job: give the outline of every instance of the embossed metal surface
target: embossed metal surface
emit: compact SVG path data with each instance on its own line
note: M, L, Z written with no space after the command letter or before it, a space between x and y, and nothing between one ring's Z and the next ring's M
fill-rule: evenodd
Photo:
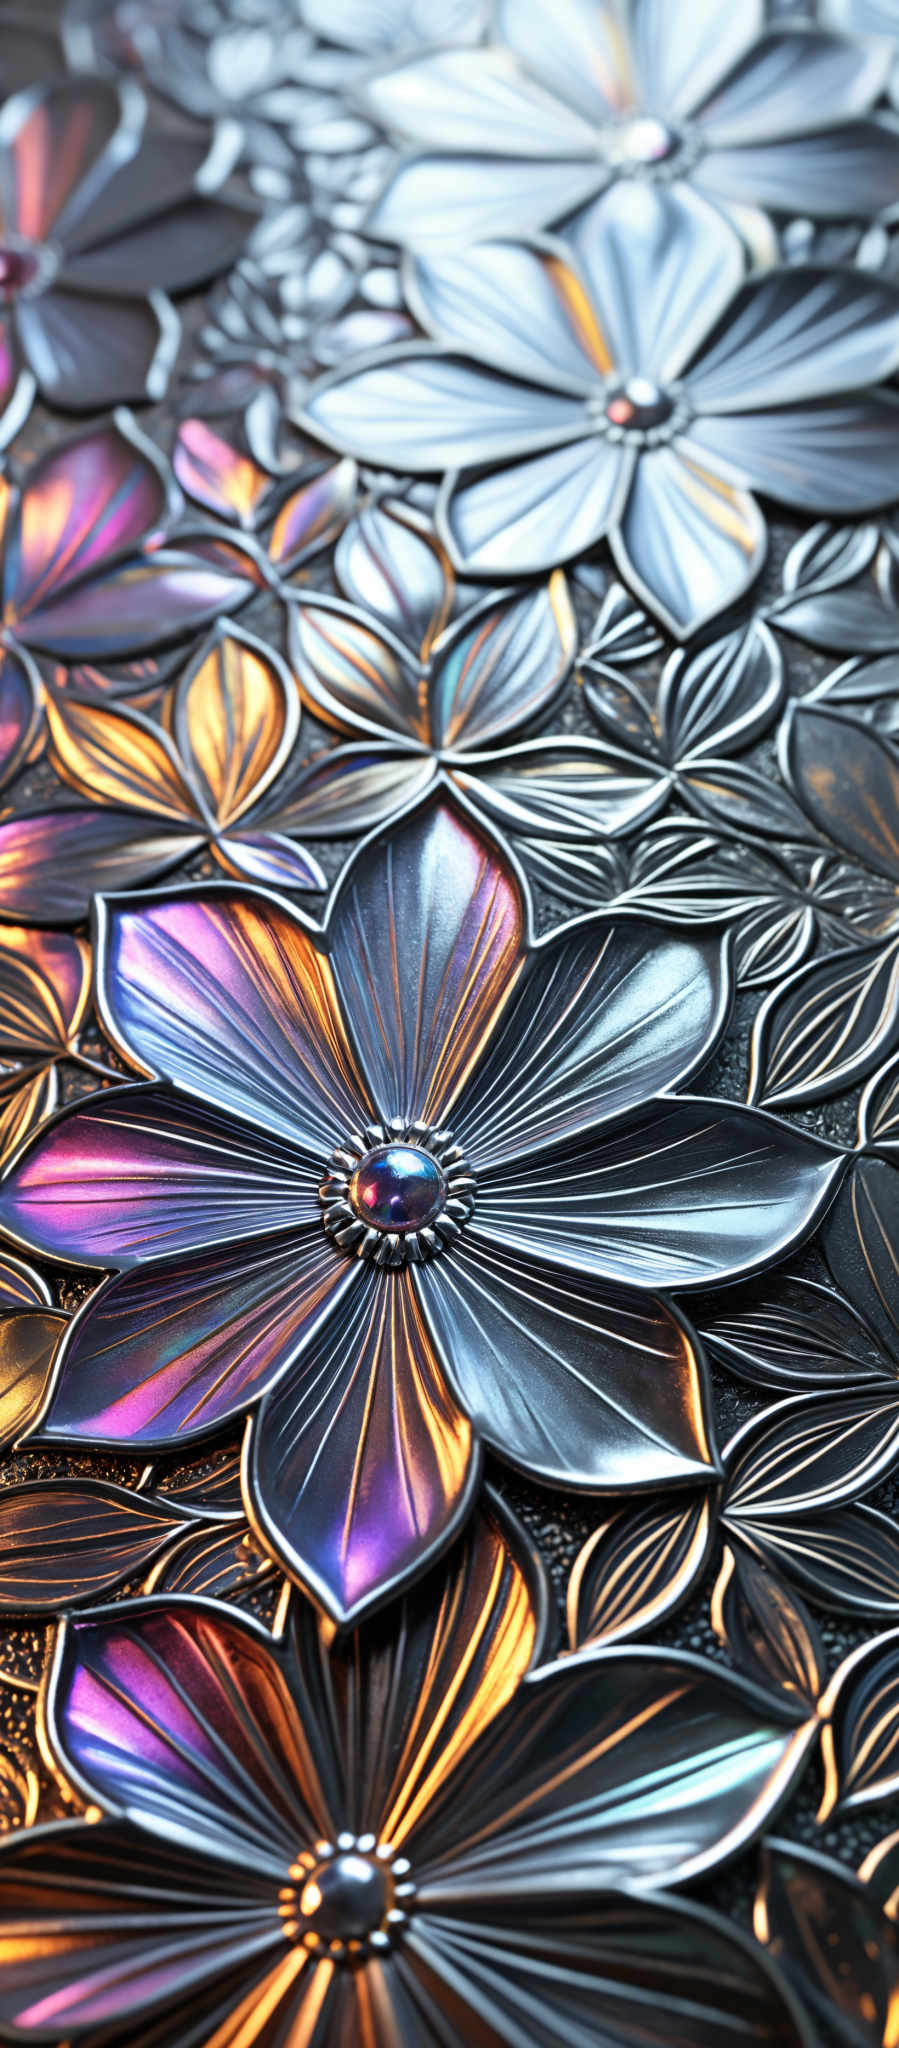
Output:
M59 2048L836 2048L897 2048L899 2000L899 11L887 0L495 0L51 0L26 14L1 0L0 81L0 2039Z

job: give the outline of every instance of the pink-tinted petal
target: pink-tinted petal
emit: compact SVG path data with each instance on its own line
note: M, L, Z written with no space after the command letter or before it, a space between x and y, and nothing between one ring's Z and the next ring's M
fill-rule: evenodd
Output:
M465 815L441 800L426 804L387 838L368 844L348 870L335 901L330 928L334 965L347 1013L381 1116L421 1117L437 1123L444 1119L467 1073L479 1055L520 972L525 913L515 875L497 849Z
M0 218L7 229L40 243L64 231L68 207L81 182L93 173L121 123L122 103L115 87L105 81L86 79L27 89L6 104L0 123L0 144L6 145L0 170Z
M149 902L125 899L105 910L102 935L101 998L113 1029L137 1062L265 1131L303 1146L322 1164L340 1138L370 1120L371 1112L340 1017L330 962L305 925L282 904L238 886L198 889Z
M159 466L116 420L84 434L39 459L30 470L19 505L18 521L8 536L4 572L4 598L7 611L26 638L29 621L82 578L93 576L136 546L167 515L168 495Z
M316 1161L307 1164L290 1145L164 1090L143 1087L98 1093L64 1115L15 1164L0 1186L0 1218L5 1228L35 1249L83 1263L127 1267L171 1252L298 1226L319 1216Z
M180 548L161 548L125 559L67 592L57 601L44 601L17 626L18 637L29 645L71 661L101 659L108 662L139 654L201 629L245 603L258 586L249 558L241 560L236 550L208 553Z
M162 872L201 848L202 837L133 811L83 807L15 816L0 825L0 915L25 919L35 923L70 923L86 917L94 891L128 888Z
M248 1246L234 1244L148 1265L109 1281L92 1297L70 1329L42 1433L45 1438L64 1440L81 1437L122 1446L175 1444L203 1433L240 1413L317 1334L346 1284L358 1277L351 1263L337 1254L317 1221L297 1234Z
M193 1998L212 2018L215 1982L221 1981L224 1955L239 1984L225 1994L229 2006L284 1954L283 1924L278 1913L277 1885L269 1871L258 1872L247 1863L231 1872L186 1845L155 1842L129 1824L107 1821L93 1827L80 1821L25 1831L6 1841L0 1863L0 2022L20 2041L56 2041L61 2030L107 2027L176 2000L173 2026L190 2024Z
M0 447L4 446L18 430L27 416L34 393L34 380L30 371L20 369L19 355L15 345L11 325L0 319Z
M321 891L326 887L326 878L318 862L300 846L281 835L260 829L231 832L215 842L214 855L226 872L251 882L288 890Z
M306 1363L288 1372L268 1396L255 1423L248 1468L250 1499L266 1544L337 1622L345 1623L390 1594L442 1547L465 1511L477 1476L471 1428L448 1389L429 1326L405 1273L385 1273L366 1265L352 1270L353 1282Z
M173 470L184 491L196 502L218 516L251 531L255 527L259 513L272 484L272 477L255 462L251 456L216 432L204 418L190 418L182 421L179 427L173 457Z
M8 780L23 762L35 733L38 718L40 680L30 660L12 649L0 647L0 782Z
M163 397L177 349L180 329L171 309L141 296L129 302L60 287L45 292L33 300L23 300L16 312L17 328L22 352L48 402L66 410L88 412L125 402Z
M222 1608L140 1601L103 1610L69 1625L49 1707L54 1746L90 1797L169 1840L282 1881L303 1842L327 1832L331 1815L319 1772L314 1721L301 1725L283 1674L264 1632Z

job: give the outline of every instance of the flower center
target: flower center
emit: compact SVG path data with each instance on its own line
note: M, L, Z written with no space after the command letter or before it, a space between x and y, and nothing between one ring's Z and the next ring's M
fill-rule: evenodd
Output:
M609 423L627 429L635 429L641 432L667 424L674 413L674 401L661 387L648 378L635 376L606 394L605 415Z
M311 1951L352 1961L390 1948L404 1926L415 1890L407 1857L395 1856L389 1844L379 1843L373 1835L340 1834L336 1843L319 1842L311 1852L304 1852L291 1873L292 1883L281 1893L280 1908L286 1936Z
M12 304L18 298L32 295L45 287L56 269L57 261L52 250L43 245L17 239L0 243L0 306Z
M435 1157L422 1148L401 1144L388 1144L375 1147L363 1157L349 1182L349 1199L358 1216L378 1230L403 1232L418 1229L433 1221L443 1204L447 1187L446 1178Z
M615 132L605 152L611 160L624 169L629 166L651 166L666 162L678 152L681 139L677 131L655 116L645 115L625 121Z
M351 1134L334 1152L319 1190L325 1228L343 1250L385 1266L400 1266L429 1259L454 1240L472 1212L475 1183L451 1131L434 1128L418 1121L399 1118Z

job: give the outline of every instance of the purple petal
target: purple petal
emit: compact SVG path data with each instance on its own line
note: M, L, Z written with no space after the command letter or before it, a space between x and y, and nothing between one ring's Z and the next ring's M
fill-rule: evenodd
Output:
M0 1185L0 1217L5 1228L35 1249L83 1263L128 1267L170 1252L287 1229L319 1217L316 1161L308 1165L292 1147L261 1132L239 1126L233 1119L151 1086L100 1093L63 1115L16 1163Z
M249 557L242 561L236 550L219 558L196 550L162 548L118 562L107 574L98 574L55 602L42 602L17 628L19 638L29 645L71 661L94 658L109 661L141 653L198 630L244 604L258 586Z
M326 879L318 862L302 848L280 834L248 830L244 832L230 832L215 843L215 854L226 872L253 882L289 890L322 891L326 886Z
M17 526L8 535L4 574L4 601L21 637L26 638L33 617L81 579L97 575L143 540L166 516L169 498L159 468L116 422L83 434L37 461L29 471L20 502Z
M349 1021L382 1116L422 1117L437 1124L445 1118L465 1076L482 1049L520 970L524 913L516 878L496 848L461 812L435 800L393 831L390 838L368 843L351 864L335 900L331 924L334 966Z
M266 1399L254 1426L248 1481L266 1543L335 1620L343 1624L390 1594L443 1546L466 1510L476 1474L470 1426L450 1394L428 1325L405 1274L384 1273L365 1267L353 1269L353 1282L306 1365L289 1371Z
M31 662L9 648L0 648L0 782L8 780L22 763L35 732L38 717L40 680Z
M346 1284L357 1276L351 1262L337 1255L317 1222L297 1234L248 1246L231 1244L187 1257L155 1262L109 1281L94 1295L71 1327L42 1434L47 1440L80 1438L118 1444L173 1445L209 1430L242 1411L315 1336Z
M347 1133L370 1120L371 1113L340 1018L330 963L305 926L283 904L237 886L199 889L150 902L125 900L109 907L105 915L100 979L105 1006L114 1028L137 1062L268 1132L303 1145L320 1164Z
M55 1741L70 1768L92 1797L159 1835L282 1881L302 1842L327 1832L330 1815L314 1764L314 1727L302 1728L282 1673L265 1634L225 1610L144 1601L107 1609L69 1626L50 1709Z
M202 845L202 839L131 811L90 809L85 807L15 816L0 825L0 913L38 923L69 923L86 917L94 891L131 887L179 862Z
M72 200L82 182L93 174L122 121L122 104L115 86L97 79L69 80L23 92L4 108L4 127L7 150L2 210L10 226L21 236L39 242L64 235Z

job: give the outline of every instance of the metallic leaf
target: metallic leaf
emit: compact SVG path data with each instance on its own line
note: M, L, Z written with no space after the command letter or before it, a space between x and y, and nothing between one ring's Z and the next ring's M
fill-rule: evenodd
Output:
M571 1648L621 1641L651 1629L686 1599L701 1573L708 1553L711 1531L710 1503L707 1496L695 1496L618 1512L594 1531L578 1554L569 1582L567 1596L568 1630Z

